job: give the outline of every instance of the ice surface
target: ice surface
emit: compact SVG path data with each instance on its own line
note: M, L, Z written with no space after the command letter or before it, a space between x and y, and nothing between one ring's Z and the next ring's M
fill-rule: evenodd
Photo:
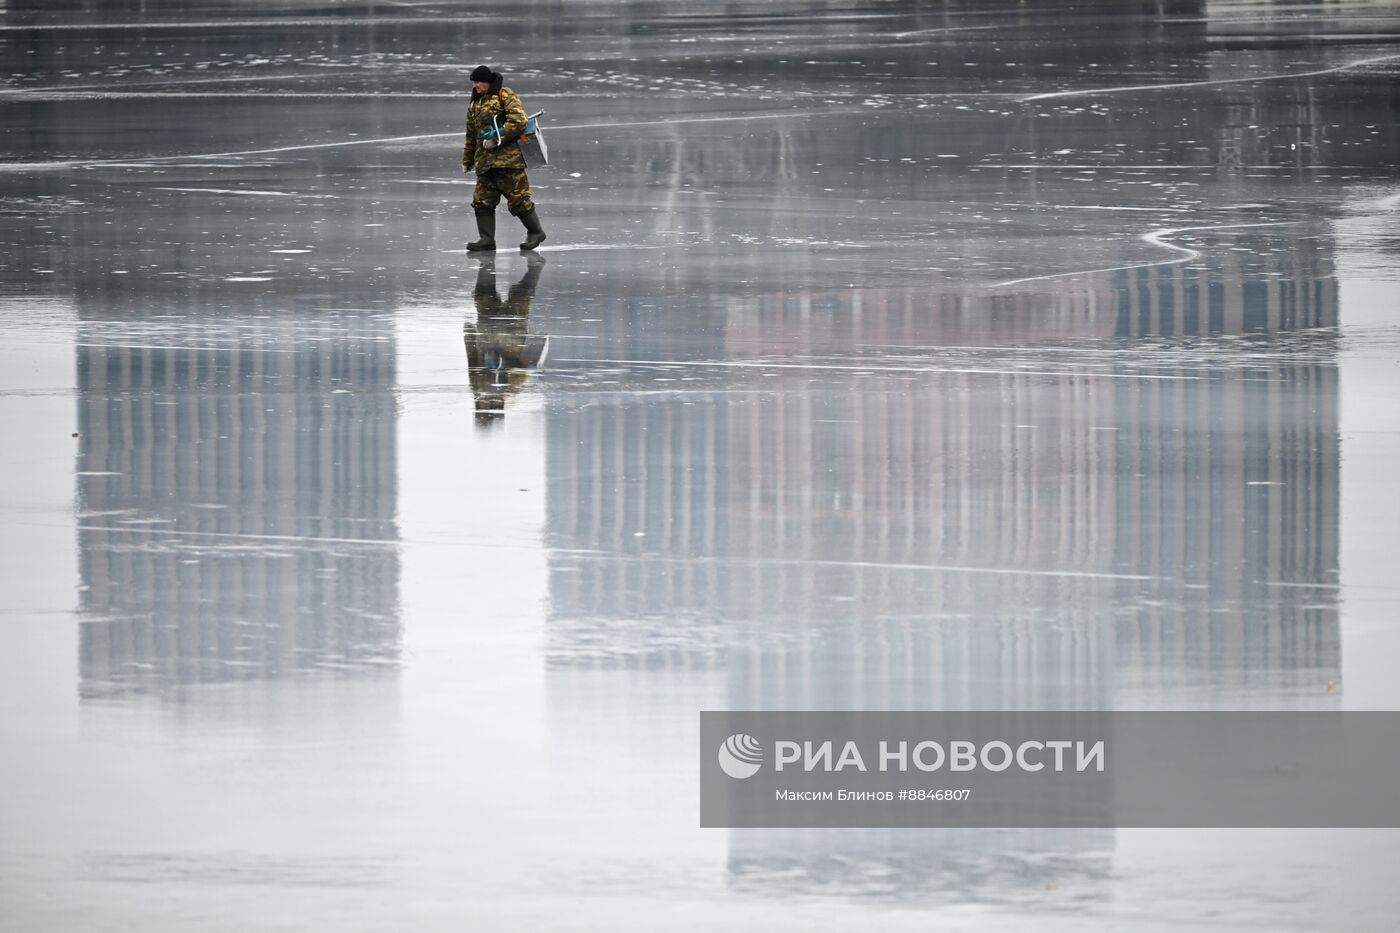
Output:
M1191 929L1393 929L1400 836L1389 832L699 831L695 748L699 710L730 708L1397 708L1394 466L1400 456L1396 321L1400 18L1392 3L1204 2L777 4L354 2L52 4L11 0L0 9L0 407L4 557L0 565L0 912L15 929ZM470 180L458 168L468 71L482 61L500 68L531 110L548 109L552 166L531 173L549 240L533 262L512 248L524 234L502 209L498 257L471 256Z

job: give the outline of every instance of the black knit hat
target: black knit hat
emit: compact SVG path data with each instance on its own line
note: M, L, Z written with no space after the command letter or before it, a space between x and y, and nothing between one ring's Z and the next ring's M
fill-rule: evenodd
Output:
M470 74L470 80L473 82L483 82L488 83L492 82L495 76L491 69L487 66L483 65L478 65Z

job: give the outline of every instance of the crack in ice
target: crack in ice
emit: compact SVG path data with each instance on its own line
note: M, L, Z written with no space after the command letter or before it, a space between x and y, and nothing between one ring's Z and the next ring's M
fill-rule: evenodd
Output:
M1306 72L1274 74L1239 78L1169 83L1072 90L1031 95L1018 99L1023 103L1049 99L1183 88L1285 80L1329 75L1368 65L1400 59L1400 53L1357 60L1330 68Z
M1293 225L1299 222L1283 221L1279 222L1268 222L1199 226L1163 229L1142 234L1139 239L1150 244L1177 251L1184 254L1175 258L1094 269L1079 270L1020 278L992 284L989 288L1001 288L1036 281L1120 271L1188 262L1203 255L1200 251L1166 242L1165 237L1188 232Z

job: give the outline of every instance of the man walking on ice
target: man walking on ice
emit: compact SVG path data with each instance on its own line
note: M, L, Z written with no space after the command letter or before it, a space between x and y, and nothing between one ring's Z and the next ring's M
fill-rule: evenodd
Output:
M519 139L527 125L528 117L520 99L512 90L503 86L503 76L480 64L470 74L473 90L466 121L466 133L462 161L464 172L476 171L477 181L472 201L479 237L467 245L470 251L495 251L496 208L502 196L506 198L509 212L521 220L527 234L519 249L528 251L536 249L547 238L535 210Z

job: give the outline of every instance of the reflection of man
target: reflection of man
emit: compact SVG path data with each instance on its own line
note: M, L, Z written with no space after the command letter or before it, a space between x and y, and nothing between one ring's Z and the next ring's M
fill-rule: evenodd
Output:
M473 296L476 313L476 322L468 320L464 327L464 339L469 367L469 379L474 398L477 425L485 427L500 423L504 415L507 396L517 393L527 384L531 370L542 366L547 346L547 337L527 335L528 319L534 295L545 259L537 253L527 253L527 271L502 300L497 290L494 254L481 258Z

